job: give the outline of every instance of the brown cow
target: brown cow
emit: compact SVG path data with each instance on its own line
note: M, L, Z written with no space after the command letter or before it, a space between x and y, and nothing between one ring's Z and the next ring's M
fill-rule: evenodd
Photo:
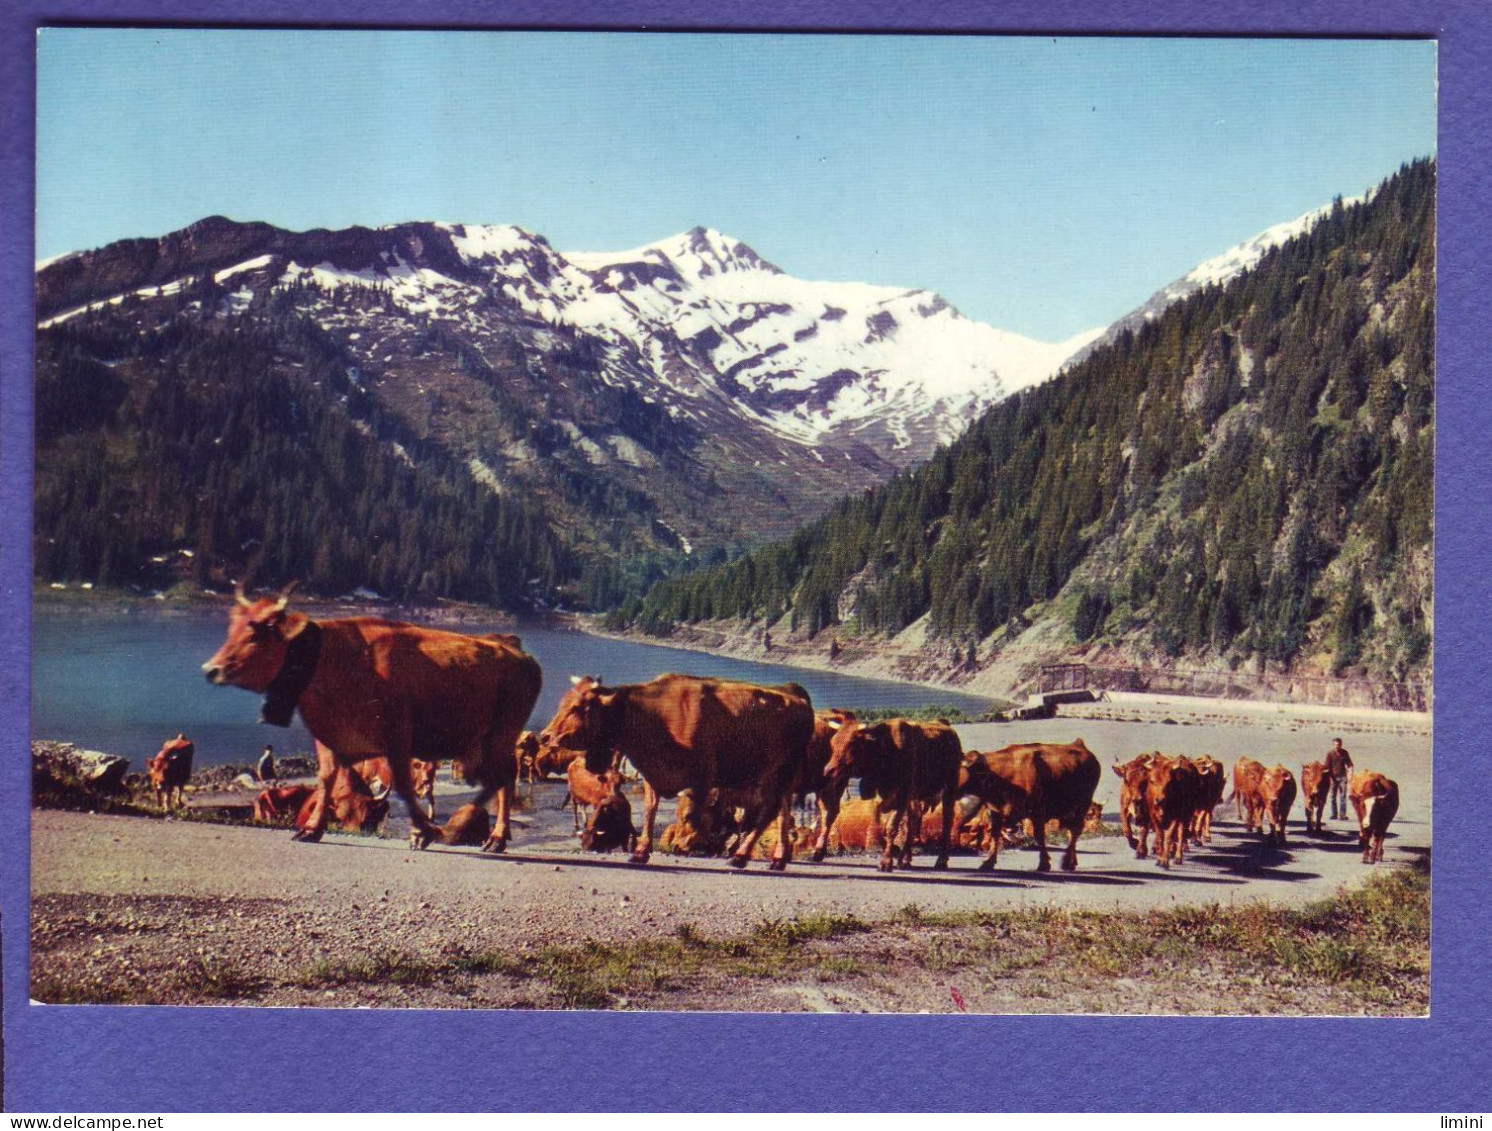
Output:
M643 864L651 857L658 800L693 789L695 798L707 798L712 788L749 791L756 819L731 856L732 867L745 867L765 826L775 819L780 822L779 853L770 863L773 870L785 868L792 849L788 831L793 793L804 777L804 763L813 728L813 710L807 692L793 684L769 688L734 681L674 674L660 676L648 683L605 687L588 678L577 681L540 737L542 746L582 752L592 773L611 767L615 753L629 758L644 780L644 827L631 859Z
M1222 802L1226 781L1226 772L1223 763L1209 755L1202 755L1192 760L1202 782L1197 806L1191 822L1190 833L1193 844L1212 843L1211 831L1215 808Z
M830 850L837 853L865 851L881 848L885 841L879 800L844 800L838 810L837 819L829 831L828 842Z
M540 749L537 733L525 729L520 735L515 745L515 757L517 762L520 781L531 783L542 778L547 778L549 773L540 771L537 765L537 758Z
M429 761L417 758L411 760L411 781L413 794L422 805L427 816L433 820L435 815L435 785L440 766L440 761Z
M1155 841L1157 864L1168 870L1172 863L1184 863L1185 851L1192 819L1202 793L1202 779L1196 767L1189 759L1179 757L1172 758L1156 753L1150 759L1146 800Z
M843 782L831 783L826 776L833 736L842 726L857 721L854 712L832 708L815 712L813 735L806 754L803 774L794 793L794 800L803 801L812 793L817 807L817 820L812 829L795 829L792 840L795 849L806 842L816 862L824 859L842 801ZM737 791L711 791L709 812L696 811L691 793L680 794L680 808L674 822L665 830L660 843L678 852L703 852L713 855L729 847L733 838L742 832L741 826L750 823L752 798ZM713 827L709 834L701 834L704 823Z
M1123 764L1116 764L1111 767L1120 780L1119 806L1121 829L1128 843L1136 851L1136 858L1143 859L1148 855L1148 842L1150 831L1150 819L1147 799L1149 780L1149 766L1151 755L1142 754Z
M619 771L610 768L597 775L586 768L583 758L576 757L569 765L567 775L575 831L579 834L583 848L598 852L606 852L615 847L630 848L633 835L630 805L622 791L622 778ZM583 805L587 810L587 817L582 828L579 813Z
M350 766L339 766L333 778L329 795L330 812L321 825L332 823L348 832L375 833L388 815L392 773L388 760L383 758L369 758ZM319 819L320 793L313 789L302 804L295 819L296 830L304 830L315 826Z
M1245 821L1245 832L1253 831L1261 826L1262 799L1258 790L1266 768L1262 764L1246 757L1240 757L1235 764L1233 775L1233 793L1229 800L1235 800L1237 816Z
M1307 832L1322 832L1324 813L1331 786L1331 779L1323 762L1317 761L1303 765L1300 781L1301 787L1301 796Z
M1353 775L1349 788L1349 796L1358 820L1363 864L1381 862L1386 833L1399 807L1399 790L1396 782L1377 772L1366 771Z
M880 797L883 812L891 814L878 869L891 872L898 857L903 868L910 867L914 844L918 838L923 807L936 801L942 805L942 834L934 869L947 869L950 834L958 788L962 749L957 734L945 722L919 723L897 718L867 726L849 722L833 735L830 761L825 771L826 789L842 792L850 776L858 776L861 798ZM907 834L898 851L897 841L904 818L907 824Z
M194 744L180 732L175 739L168 740L156 755L151 758L147 764L148 774L158 807L164 812L174 804L184 808L186 804L183 790L190 780L194 755Z
M1259 793L1263 815L1270 827L1265 839L1280 845L1286 844L1286 824L1289 812L1297 797L1297 784L1293 775L1282 765L1277 764L1266 771L1260 781ZM1259 832L1264 833L1262 820Z
M833 753L832 744L835 735L845 726L857 722L855 714L847 710L832 708L815 712L814 729L807 753L804 777L799 787L800 794L814 793L818 812L817 830L812 849L812 860L823 861L829 848L830 835L840 811L845 780L831 782L826 773Z
M515 741L538 696L542 677L538 664L506 636L473 637L375 618L317 621L285 610L293 584L277 597L250 602L238 588L225 643L202 667L208 681L266 694L261 718L275 725L287 725L296 708L316 741L320 803L314 823L295 834L296 840L319 841L329 814L327 802L338 767L373 757L388 758L394 788L410 810L412 846L421 848L441 833L420 808L413 792L411 759L452 757L466 779L479 785L478 806L494 803L496 822L483 850L503 851L511 834L509 815L516 776Z
M1101 765L1080 738L1069 744L1033 743L1015 744L990 753L971 752L963 761L959 792L979 797L993 813L989 853L979 870L992 870L996 864L1001 841L1000 828L1020 826L1021 821L1029 821L1039 850L1038 871L1052 870L1046 843L1047 823L1053 819L1069 832L1069 843L1061 861L1064 872L1078 869L1077 842L1084 828L1092 798L1101 777Z
M292 819L315 792L313 787L306 785L271 787L260 792L253 802L253 820L260 823L272 824Z

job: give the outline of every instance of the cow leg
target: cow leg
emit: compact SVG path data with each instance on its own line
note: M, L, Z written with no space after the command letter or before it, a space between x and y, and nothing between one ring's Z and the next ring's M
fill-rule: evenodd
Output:
M1076 846L1083 827L1085 816L1078 816L1068 823L1066 827L1070 837L1069 843L1062 859L1061 867L1063 871L1076 871L1078 867L1078 855Z
M750 814L749 830L738 842L729 862L731 868L744 869L749 862L753 850L761 835L774 820L779 821L779 841L769 865L769 870L783 871L790 857L791 791L785 791L776 805L762 804L757 812Z
M511 838L511 822L510 818L515 790L514 783L510 780L494 789L494 816L492 833L482 846L481 852L499 854L505 851L507 843Z
M1031 818L1031 823L1039 853L1038 872L1051 872L1051 861L1046 842L1046 821L1039 812Z
M659 795L652 785L644 779L644 809L642 834L634 846L630 859L633 864L646 864L650 858L654 835L656 814L659 804Z
M988 810L990 817L989 853L977 868L981 871L992 871L996 866L998 854L1003 837L1003 818L998 815L994 809Z
M896 853L895 842L899 830L906 812L906 804L904 800L899 806L892 809L889 821L886 827L885 840L881 857L878 863L878 870L889 873L893 870Z
M784 794L779 819L779 841L768 870L784 871L792 858L793 850L794 817L792 811L792 795L790 791Z
M838 817L843 794L836 790L830 789L817 794L817 804L819 815L819 828L811 859L817 862L824 860L827 854L831 829Z
M317 739L315 746L317 757L317 772L318 782L312 809L312 819L306 828L298 830L292 835L292 840L314 843L322 840L331 810L331 791L337 770L337 757L331 749Z
M933 870L947 870L955 817L956 799L956 790L952 788L945 788L942 794L942 827L939 853L933 865Z

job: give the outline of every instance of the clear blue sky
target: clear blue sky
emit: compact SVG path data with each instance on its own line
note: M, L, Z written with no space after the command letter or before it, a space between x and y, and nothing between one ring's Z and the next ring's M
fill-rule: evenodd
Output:
M702 224L734 236L796 276L935 289L969 316L1049 341L1114 320L1193 265L1266 227L1367 188L1435 145L1435 47L1431 42L645 34L43 29L38 44L37 258L176 229L211 213L298 229L430 219L523 225L562 250L622 250Z

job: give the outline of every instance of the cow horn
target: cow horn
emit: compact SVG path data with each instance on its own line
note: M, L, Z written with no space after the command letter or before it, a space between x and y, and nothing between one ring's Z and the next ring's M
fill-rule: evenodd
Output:
M578 685L584 677L576 675L569 676L572 687Z
M238 604L243 607L250 607L251 603L245 595L243 588L243 582L240 580L235 582L235 597Z
M389 785L380 779L375 778L369 785L369 790L374 800L381 800L385 798L390 791Z
M299 585L299 580L291 580L282 590L277 598L276 607L277 610L283 610L287 605L291 595Z

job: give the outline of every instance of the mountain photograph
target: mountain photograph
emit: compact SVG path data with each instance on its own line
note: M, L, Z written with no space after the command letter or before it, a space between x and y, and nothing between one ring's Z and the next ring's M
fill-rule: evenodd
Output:
M29 903L5 928L36 1004L292 1007L491 1011L502 1029L516 1010L1025 1015L1424 1017L1430 1009L1430 874L1436 827L1437 53L1431 40L66 27L38 36L30 544L29 755Z

